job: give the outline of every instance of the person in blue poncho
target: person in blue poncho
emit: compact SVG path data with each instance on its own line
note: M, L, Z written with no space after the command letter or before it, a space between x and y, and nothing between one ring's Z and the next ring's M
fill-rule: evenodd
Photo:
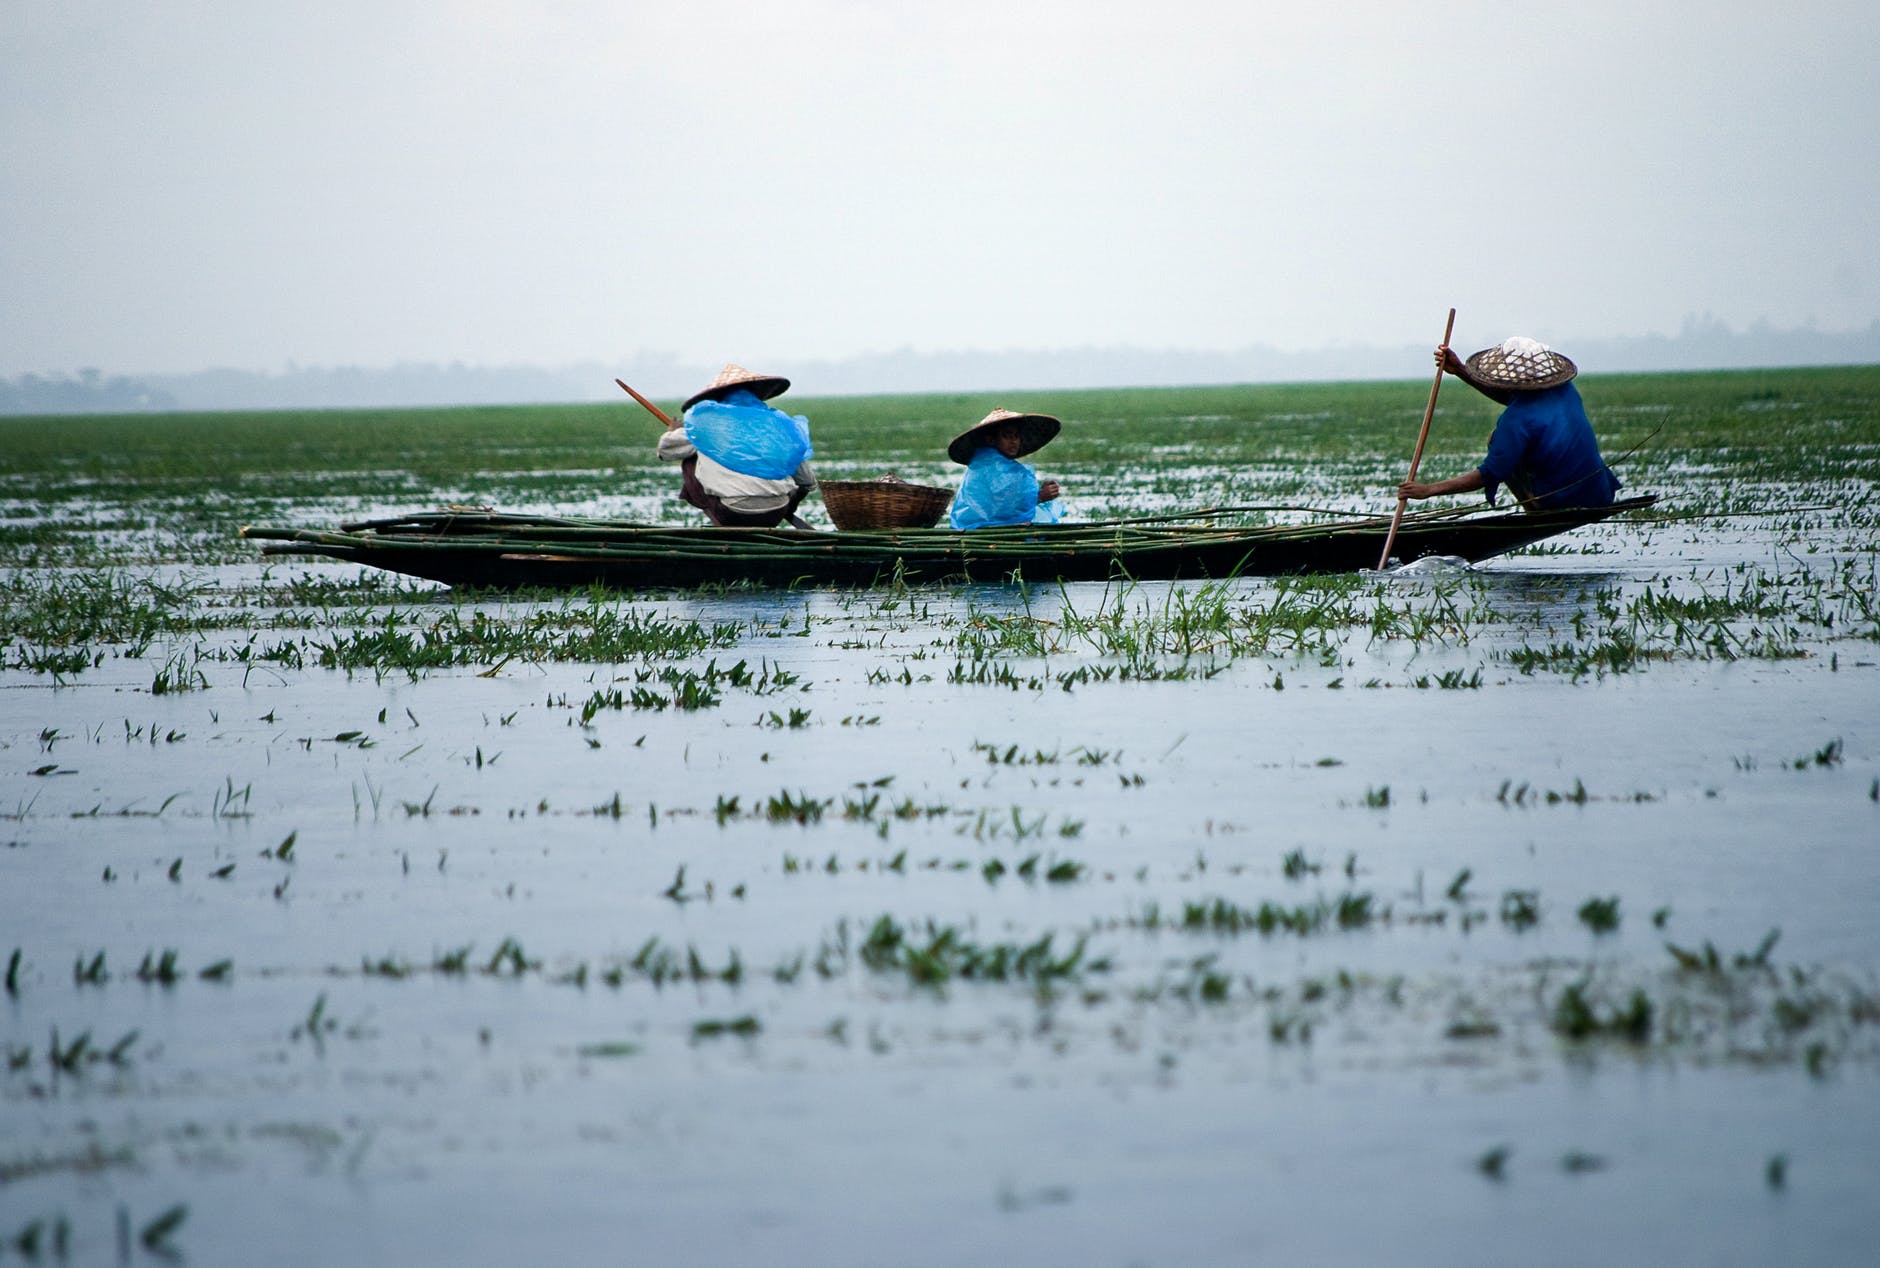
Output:
M1532 339L1516 336L1462 360L1445 344L1435 350L1436 365L1505 407L1490 437L1487 456L1475 470L1438 482L1405 481L1398 486L1398 497L1411 500L1483 489L1493 505L1498 487L1506 484L1526 510L1610 506L1620 482L1603 460L1578 391L1571 382L1578 370L1570 359Z
M682 463L681 500L703 510L715 526L773 527L787 520L797 527L809 527L794 514L816 480L808 460L813 454L806 417L788 415L766 403L789 388L788 378L759 374L728 363L711 384L686 400L679 425L669 428L657 441L657 458Z
M1039 481L1030 468L1016 460L1039 449L1059 433L1061 421L1049 415L1021 413L999 407L950 443L947 453L953 461L969 467L965 480L950 505L949 520L955 530L969 530L995 526L1055 522L1060 518L1059 485L1054 481Z

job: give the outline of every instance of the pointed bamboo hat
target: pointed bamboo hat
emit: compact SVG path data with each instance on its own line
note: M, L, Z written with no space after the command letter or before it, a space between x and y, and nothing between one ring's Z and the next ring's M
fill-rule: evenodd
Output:
M689 409L701 401L708 399L718 399L733 390L740 389L750 391L761 400L768 400L785 392L790 387L790 380L779 376L757 374L734 363L727 363L707 387L694 394L685 401L682 410Z
M1571 380L1577 373L1577 367L1565 356L1530 338L1514 336L1493 347L1476 352L1466 359L1467 367L1480 379L1494 386L1517 391L1530 391L1553 387Z
M949 445L947 451L951 460L962 465L970 465L974 450L991 444L991 431L1006 422L1017 422L1020 432L1020 456L1031 453L1042 447L1057 435L1061 428L1061 421L1054 416L1032 413L1021 413L1000 407L993 410L980 422L959 435Z

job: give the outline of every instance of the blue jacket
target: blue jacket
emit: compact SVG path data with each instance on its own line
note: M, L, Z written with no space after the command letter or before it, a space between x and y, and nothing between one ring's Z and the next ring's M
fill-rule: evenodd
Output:
M1488 501L1493 504L1498 486L1517 475L1530 486L1537 505L1543 509L1609 506L1620 483L1604 463L1577 389L1569 382L1548 389L1516 392L1498 420L1481 466Z

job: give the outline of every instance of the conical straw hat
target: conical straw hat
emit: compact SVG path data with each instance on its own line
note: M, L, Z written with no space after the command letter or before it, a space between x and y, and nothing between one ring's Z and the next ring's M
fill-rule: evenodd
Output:
M749 390L761 400L768 400L785 392L790 387L790 380L784 377L757 374L734 363L727 363L711 383L685 401L682 410L689 409L704 399L718 399L735 389Z
M1020 429L1020 456L1034 452L1055 437L1061 429L1061 420L1049 415L1016 412L1005 408L996 408L980 422L959 435L949 445L947 451L953 462L969 466L974 451L991 443L991 431L1002 423L1017 422Z
M1533 339L1514 336L1493 347L1476 352L1467 358L1466 364L1476 377L1493 386L1519 391L1533 391L1556 386L1574 378L1578 369L1571 360Z

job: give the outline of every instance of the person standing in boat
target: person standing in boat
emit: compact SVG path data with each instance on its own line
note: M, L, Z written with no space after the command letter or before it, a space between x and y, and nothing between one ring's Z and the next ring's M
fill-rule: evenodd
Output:
M1016 459L1036 451L1057 435L1062 423L1055 417L996 408L986 418L954 439L948 447L949 458L969 468L966 477L950 506L949 520L955 530L1033 523L1056 523L1061 517L1060 488L1056 481L1039 481L1032 469Z
M1570 359L1532 339L1516 335L1463 361L1445 344L1435 349L1436 365L1504 407L1490 436L1487 456L1475 470L1437 482L1404 481L1397 489L1399 498L1412 500L1483 489L1492 506L1499 486L1507 485L1526 510L1610 506L1620 482L1603 460L1578 391L1571 382L1578 370Z
M662 434L655 449L659 460L680 462L682 474L681 500L703 510L715 526L774 527L788 519L797 527L807 527L794 513L816 481L808 460L813 454L806 417L788 415L766 403L789 389L788 378L757 374L729 362L707 387L685 400L680 423Z

